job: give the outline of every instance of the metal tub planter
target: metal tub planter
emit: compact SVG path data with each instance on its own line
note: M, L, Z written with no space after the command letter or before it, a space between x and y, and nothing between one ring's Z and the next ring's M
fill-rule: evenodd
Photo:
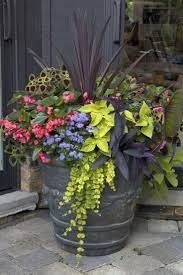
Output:
M87 223L84 229L86 236L83 247L85 248L84 254L90 256L100 256L110 254L120 250L124 247L129 235L131 223L133 221L137 195L138 193L141 179L139 177L139 182L134 183L130 183L121 178L121 174L117 172L115 181L116 183L116 190L115 192L106 187L102 196L101 206L99 212L99 213L90 212L87 219ZM59 203L64 194L69 178L70 170L62 162L56 161L42 167L44 182L49 191L48 198L48 202L51 218L53 222L55 230L55 235L60 244L63 249L72 253L77 253L78 242L77 237L78 232L74 228L65 238L64 234L65 230L70 226L71 215L66 215L70 208L63 207L59 207Z

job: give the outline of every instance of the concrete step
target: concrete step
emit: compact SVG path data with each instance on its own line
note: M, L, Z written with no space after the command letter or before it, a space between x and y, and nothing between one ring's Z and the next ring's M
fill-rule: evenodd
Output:
M35 192L30 192L32 193L20 191L16 191L11 193L5 194L0 196L0 218L6 217L11 215L15 215L16 214L27 210L31 210L31 211L35 210L38 202L38 194Z

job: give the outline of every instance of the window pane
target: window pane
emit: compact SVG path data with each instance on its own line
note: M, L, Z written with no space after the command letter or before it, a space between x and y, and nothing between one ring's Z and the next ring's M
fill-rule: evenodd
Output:
M128 40L127 55L130 60L134 60L140 53L140 51L146 51L151 49L155 50L147 55L140 64L136 67L136 73L142 76L152 82L161 83L163 82L168 83L173 80L177 79L182 72L183 66L183 0L126 0L125 33L125 39Z

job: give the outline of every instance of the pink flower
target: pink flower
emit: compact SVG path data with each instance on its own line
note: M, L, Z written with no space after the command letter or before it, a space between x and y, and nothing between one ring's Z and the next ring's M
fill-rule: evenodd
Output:
M52 114L53 108L54 107L47 107L47 114L50 115Z
M88 93L86 91L83 95L83 99L86 100L89 98Z
M39 152L38 155L42 162L45 163L49 163L50 161L50 160L46 154L47 153Z
M23 96L23 101L26 105L30 105L35 103L36 101L36 99L34 98L29 97L31 96Z
M45 108L42 104L38 104L37 109L39 112L43 112L45 109Z
M62 97L64 102L67 103L73 100L74 98L75 100L75 94L71 92L67 91L69 92L65 92L63 93L63 97Z
M13 139L16 140L17 140L23 144L27 143L30 139L31 137L31 135L29 131L21 128L17 129L13 134Z
M47 132L49 132L49 133L56 129L57 128L64 125L65 123L65 122L64 118L54 118L56 119L49 120L47 123L45 129L46 127Z
M19 122L22 122L24 120L23 117L24 116L20 116L18 119Z
M166 89L163 93L164 96L167 97L169 96L169 91L167 90Z
M48 133L45 128L40 125L41 124L35 123L32 128L32 132L33 132L36 138L40 139L46 136Z
M1 119L0 121L0 125L4 127L5 129L5 135L7 136L11 135L14 131L18 129L19 127L16 123L11 121L7 119Z
M153 109L153 111L159 113L163 113L164 111L163 107L161 106L155 106Z

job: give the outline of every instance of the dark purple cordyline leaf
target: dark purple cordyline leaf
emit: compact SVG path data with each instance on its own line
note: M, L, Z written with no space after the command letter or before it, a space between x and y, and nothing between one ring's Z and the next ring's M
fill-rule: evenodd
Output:
M98 85L98 87L101 85L107 74L111 66L116 59L119 55L120 53L124 48L127 44L127 42L120 47L119 48L115 53L112 58L107 65L101 77L101 79Z
M120 146L122 149L123 146L127 144L133 140L133 138L136 134L137 133L135 129L130 129L128 133L123 136L123 140L122 138L120 142Z
M124 116L117 112L115 114L115 125L111 134L110 147L110 148L112 152L112 156L115 157L116 154L119 149L119 143L121 139L124 134L125 124Z
M123 150L123 153L136 158L143 158L144 154L144 152L140 149L142 148L137 148L139 149L129 149Z
M43 69L45 69L47 66L48 68L48 66L41 57L38 56L32 49L28 48L29 55L30 53L33 57L33 58L39 66Z
M102 89L101 93L103 94L107 91L108 87L109 89L112 82L117 75L121 69L121 65L119 66L118 67L111 75L106 81Z
M110 103L111 104L112 104L116 112L123 112L127 107L125 103L121 100L120 100L113 98L101 97L101 99L103 99Z
M122 77L115 82L112 86L112 88L116 88L115 89L119 87L121 85L125 78L136 66L144 57L152 51L153 50L148 50L150 51L147 51L141 54L141 56L136 60L126 69L124 73L122 73Z
M108 63L101 77L101 79L98 85L98 87L100 86L105 78L111 67L111 66L114 62L121 52L125 47L128 43L130 41L126 41L126 43L125 43L121 46L119 48L114 54L110 61ZM130 33L129 37L131 37L131 36L133 33L136 26L136 24L135 24Z
M93 98L93 93L96 87L96 79L99 73L101 66L102 59L101 54L101 49L104 36L105 33L110 20L110 18L108 19L100 33L98 40L96 34L96 30L95 19L91 23L88 19L87 13L84 14L80 13L78 14L74 13L73 36L73 41L75 57L75 67L73 70L73 63L68 72L72 71L71 78L76 72L75 68L77 68L78 73L79 77L78 81L80 85L79 90L82 94L86 92L88 93L90 98Z
M115 157L115 164L116 166L119 170L124 178L128 181L129 179L129 169L125 158L122 152L120 151L118 151Z
M150 152L145 152L143 156L143 158L154 159L156 157Z
M104 155L100 155L91 166L92 169L93 167L93 169L101 166L107 161L111 158L109 157Z

